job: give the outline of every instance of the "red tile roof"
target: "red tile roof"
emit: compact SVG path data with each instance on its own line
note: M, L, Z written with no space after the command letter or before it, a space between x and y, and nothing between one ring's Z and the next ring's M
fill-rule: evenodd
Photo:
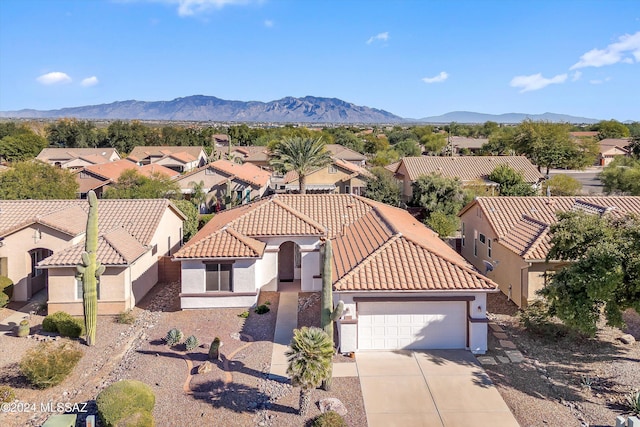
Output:
M403 210L357 196L342 194L286 195L281 194L233 209L218 214L174 256L178 259L199 258L221 258L245 255L259 258L262 254L259 249L247 250L247 243L239 240L239 235L250 239L254 246L257 239L273 236L296 236L301 235L328 236L333 242L333 276L334 288L338 291L358 291L377 290L400 291L449 290L496 290L495 283L483 276L433 232ZM238 236L220 235L223 231L227 233L235 232Z

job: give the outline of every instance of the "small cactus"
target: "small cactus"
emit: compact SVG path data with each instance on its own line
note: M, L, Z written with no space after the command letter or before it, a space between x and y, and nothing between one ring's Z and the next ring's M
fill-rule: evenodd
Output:
M166 343L168 346L172 346L176 345L182 341L183 335L181 331L175 328L174 328L169 331L168 332L165 338Z
M194 336L194 335L190 335L185 341L185 346L187 351L191 351L196 348L199 344L197 337Z
M24 337L30 334L30 327L28 319L24 319L19 323L17 333L18 338L19 337Z
M210 347L209 352L209 359L212 360L216 360L221 361L220 353L220 349L223 345L219 338L217 336L213 341Z

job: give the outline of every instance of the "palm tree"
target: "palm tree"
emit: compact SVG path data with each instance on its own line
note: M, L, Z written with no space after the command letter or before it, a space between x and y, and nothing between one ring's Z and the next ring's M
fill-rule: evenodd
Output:
M301 415L305 415L310 405L310 397L311 391L319 386L330 374L332 358L334 351L332 343L328 335L322 329L315 327L303 327L300 329L295 329L289 350L285 353L287 357L288 363L287 373L291 378L292 385L301 387L299 409Z
M201 180L199 183L192 181L189 183L192 191L190 200L197 208L199 213L201 213L201 208L206 202L206 194L204 190L204 182Z
M324 143L321 137L317 138L286 137L276 144L272 152L270 164L277 170L283 173L294 171L297 173L299 181L299 190L300 194L306 194L306 187L305 185L306 175L316 168L324 166L331 162L330 154L324 148Z

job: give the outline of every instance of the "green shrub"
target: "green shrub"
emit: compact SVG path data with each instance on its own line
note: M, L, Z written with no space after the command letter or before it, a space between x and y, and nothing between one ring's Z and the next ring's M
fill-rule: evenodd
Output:
M238 317L243 318L248 318L250 313L248 312L250 311L243 311L242 313L238 314Z
M198 223L198 230L202 229L211 219L214 215L213 213L211 214L204 214L200 215Z
M257 306L255 310L254 309L255 313L260 314L264 314L270 311L270 309L267 304L263 304L258 306Z
M15 393L11 387L10 386L2 385L4 386L0 386L0 403L9 403L14 401L15 399Z
M172 346L176 345L182 341L183 335L181 331L175 328L174 328L169 331L168 332L165 338L165 341L168 346Z
M341 415L334 411L329 411L322 414L315 418L313 423L313 427L348 427L347 424Z
M637 415L640 415L640 390L635 390L637 391L630 392L626 397L625 405L629 411Z
M116 322L120 324L133 324L135 321L135 316L133 315L131 310L127 310L122 312L118 314L116 318Z
M551 314L549 312L549 308L546 302L542 300L537 300L528 305L526 308L519 313L520 321L523 326L530 332L544 338L555 339L565 337L568 333L567 328L563 325L553 321Z
M77 338L85 334L85 329L84 323L81 319L76 318L65 312L60 311L53 314L46 316L42 324L43 330L49 332L56 332L63 336Z
M187 351L191 351L196 348L199 344L198 338L193 335L190 335L185 341L185 347Z
M13 282L8 277L4 276L0 276L0 308L6 306L11 298L13 289Z
M153 426L153 418L150 416L155 404L155 397L152 389L147 385L139 381L133 380L123 380L112 384L99 393L96 399L99 416L105 427L126 426Z
M72 371L81 358L83 354L76 344L69 342L62 343L58 345L52 342L42 342L35 347L28 350L23 357L20 363L20 370L34 387L44 389L61 383Z

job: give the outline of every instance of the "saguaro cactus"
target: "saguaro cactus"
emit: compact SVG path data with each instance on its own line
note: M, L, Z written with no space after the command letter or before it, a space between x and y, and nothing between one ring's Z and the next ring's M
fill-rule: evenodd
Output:
M329 337L331 344L335 349L333 322L341 316L344 308L344 304L341 300L335 308L333 307L332 280L332 247L330 239L327 238L324 244L323 259L322 286L321 309L321 324L322 328ZM327 391L331 388L332 368L330 366L328 378L323 381L322 388Z
M98 201L94 191L88 192L89 210L85 238L85 250L82 254L82 263L77 264L77 278L82 280L83 284L83 303L86 332L86 341L87 345L91 346L95 344L96 334L97 312L97 289L99 276L104 272L105 267L99 264L96 259L98 235Z

